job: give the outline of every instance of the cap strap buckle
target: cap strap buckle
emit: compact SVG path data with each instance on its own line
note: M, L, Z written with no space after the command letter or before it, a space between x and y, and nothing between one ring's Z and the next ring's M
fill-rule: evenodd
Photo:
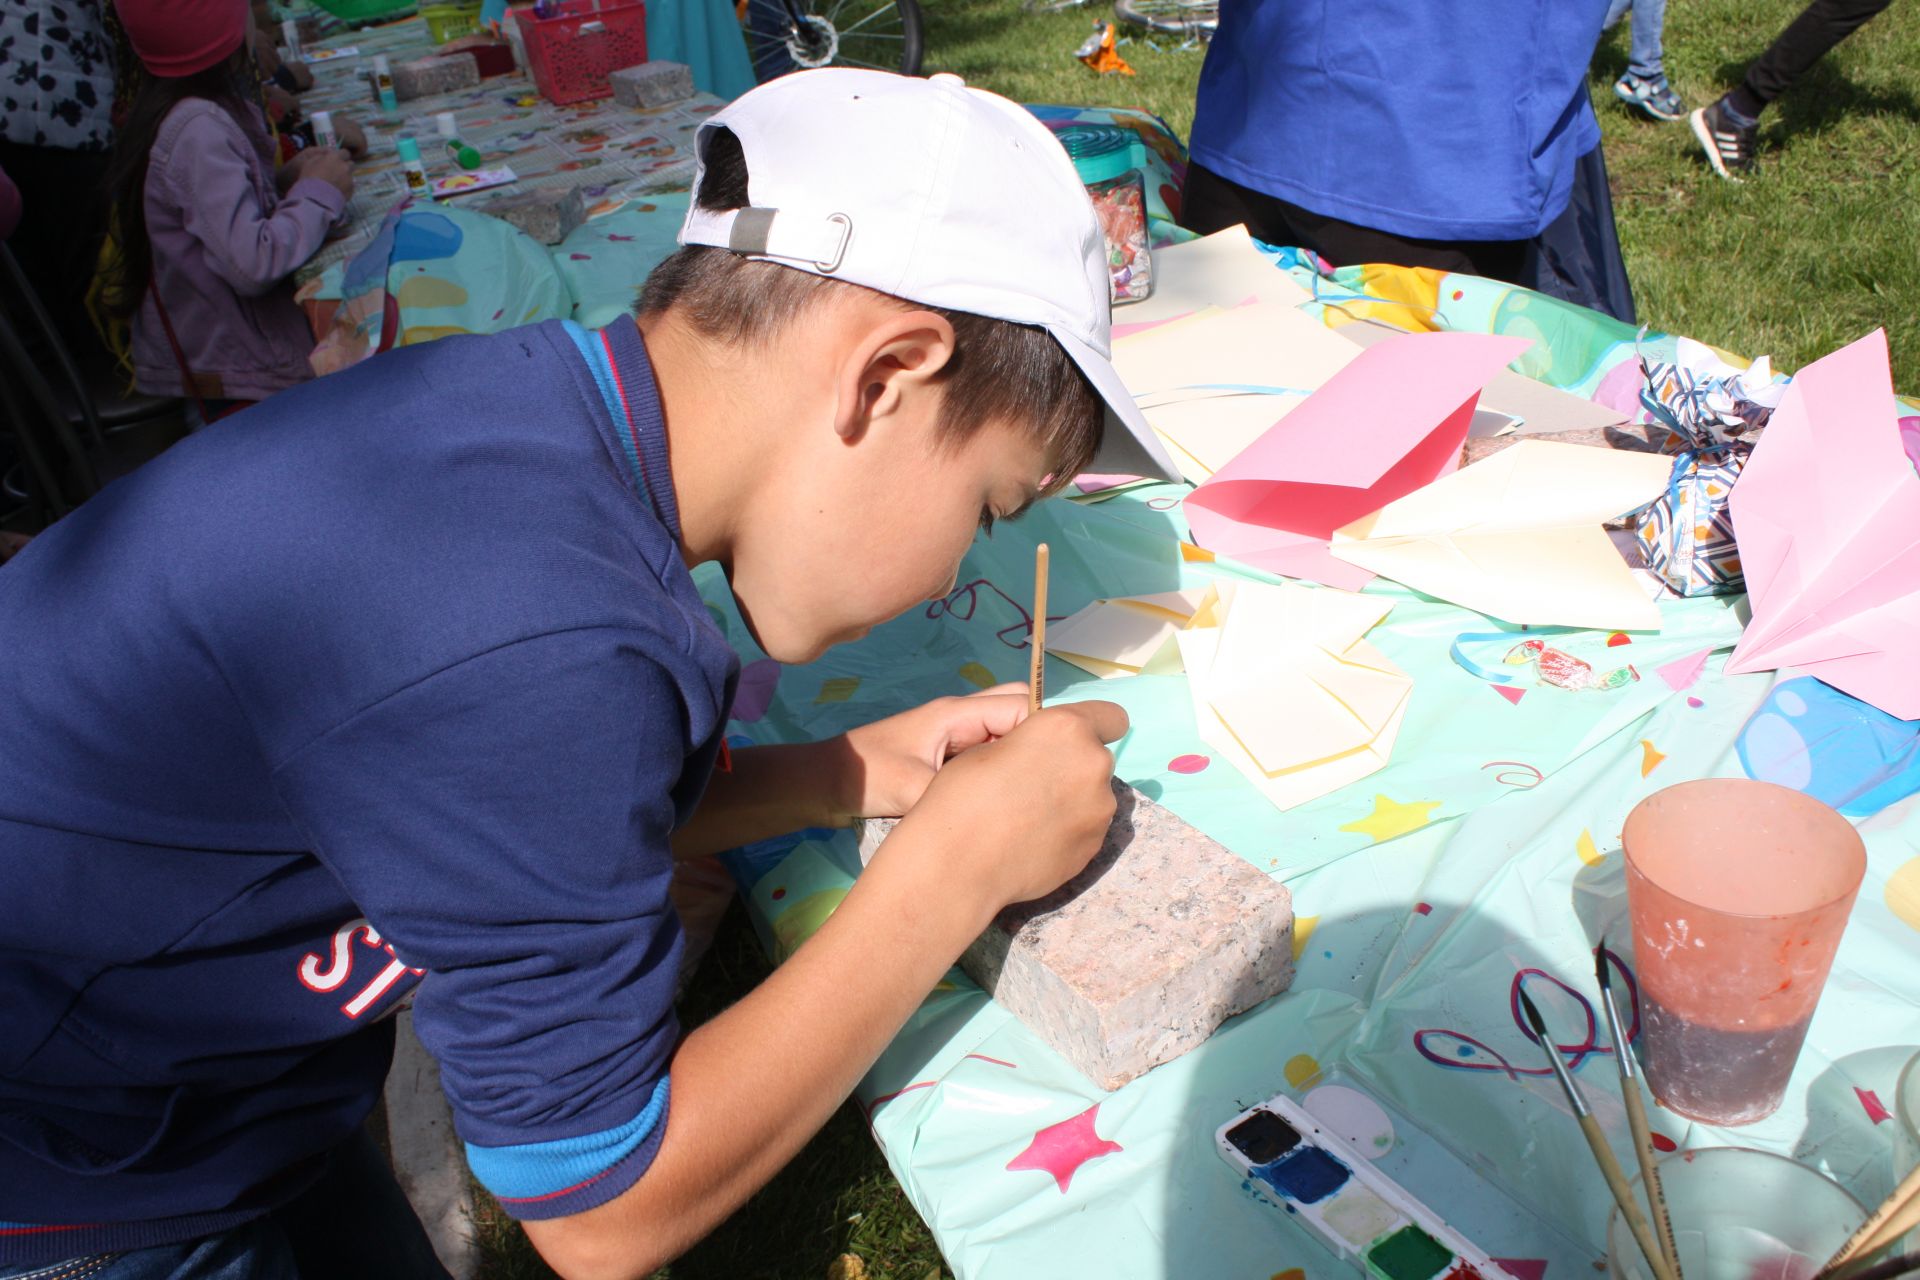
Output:
M849 216L838 212L816 220L774 208L750 206L718 215L697 210L688 220L684 243L716 245L737 253L807 265L823 274L834 274L842 266L853 226Z

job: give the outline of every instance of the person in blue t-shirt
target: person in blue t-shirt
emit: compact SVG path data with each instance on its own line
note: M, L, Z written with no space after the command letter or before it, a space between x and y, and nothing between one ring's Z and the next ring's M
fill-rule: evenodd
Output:
M1477 0L1473 5L1406 4L1388 0L1291 0L1285 3L1224 3L1199 84L1181 221L1202 234L1243 223L1259 240L1310 249L1335 265L1379 262L1484 276L1522 285L1632 321L1632 296L1619 249L1598 129L1584 84L1609 0Z
M819 1128L965 947L1003 905L1048 893L1088 863L1113 815L1111 743L1128 727L1120 707L1094 701L1028 713L1024 690L941 699L821 743L724 750L738 665L689 573L717 561L757 644L779 663L799 663L948 592L978 527L1015 515L1083 469L1175 474L1108 362L1109 290L1103 237L1070 162L1044 127L1015 105L959 83L839 69L795 74L750 93L706 123L684 247L654 271L634 318L592 332L561 322L407 348L297 388L196 435L64 518L0 570L0 1278L56 1272L109 1280L443 1275L416 1222L359 1133L390 1063L393 1011L405 1000L439 1071L470 1166L563 1277L646 1276L734 1211ZM667 891L675 862L798 829L893 813L906 816L830 919L756 991L684 1037L672 1012L682 937Z

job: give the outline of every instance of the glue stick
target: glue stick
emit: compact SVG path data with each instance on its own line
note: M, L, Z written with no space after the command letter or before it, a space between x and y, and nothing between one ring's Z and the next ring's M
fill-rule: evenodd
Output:
M398 104L394 88L389 60L385 55L375 55L372 61L372 75L377 98L383 110L389 114L398 113Z
M402 135L396 139L396 148L400 157L409 194L423 196L431 194L431 189L416 141L410 136Z
M325 110L315 110L311 116L316 145L324 147L338 147L340 143L339 137L333 125L330 112Z
M299 25L297 20L289 18L283 21L282 26L283 44L288 58L297 60L301 55L301 47L299 37Z
M435 118L436 128L439 134L443 138L448 155L462 170L472 170L478 168L482 161L481 152L457 137L457 124L454 112L438 112Z

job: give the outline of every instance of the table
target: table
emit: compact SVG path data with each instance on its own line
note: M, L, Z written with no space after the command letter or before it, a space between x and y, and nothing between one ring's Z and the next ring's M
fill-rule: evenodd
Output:
M386 214L407 193L393 139L403 131L417 138L430 176L442 177L456 171L440 146L433 119L441 111L454 111L462 138L481 151L485 167L511 166L519 178L515 184L441 202L450 206L485 202L490 196L532 188L583 188L591 211L611 212L632 196L689 186L694 169L693 140L699 125L725 103L709 93L664 108L643 110L621 106L609 98L559 107L540 97L524 70L484 80L475 88L401 103L399 114L384 114L363 76L376 53L396 63L435 52L423 21L417 17L335 36L316 45L321 49L354 47L358 54L314 63L315 87L300 96L303 113L324 110L350 113L369 130L368 158L354 165L356 187L343 229L296 273L296 283L306 284L368 245Z
M1352 1274L1281 1214L1257 1202L1213 1151L1213 1130L1244 1107L1285 1090L1388 1145L1404 1180L1524 1280L1591 1277L1604 1249L1605 1193L1544 1062L1511 1013L1517 981L1542 1005L1619 1152L1629 1150L1605 1030L1595 1030L1591 948L1600 937L1631 966L1618 834L1627 812L1650 791L1691 777L1755 775L1836 797L1920 763L1920 733L1793 672L1728 677L1721 668L1741 628L1738 598L1667 599L1658 635L1589 633L1555 640L1589 659L1633 662L1643 679L1606 694L1531 687L1516 702L1449 659L1456 637L1498 629L1484 617L1376 580L1393 613L1368 638L1416 681L1407 720L1388 769L1286 814L1273 810L1196 736L1182 675L1103 681L1051 660L1047 685L1060 700L1106 696L1127 706L1135 729L1117 752L1117 773L1293 889L1298 973L1291 991L1230 1022L1206 1045L1108 1095L1096 1090L957 971L928 997L856 1093L888 1161L959 1276L1272 1277L1303 1280ZM954 594L806 667L781 668L756 652L711 565L698 580L746 663L731 733L735 745L825 736L925 699L1024 678L1033 543L1052 544L1052 616L1063 617L1094 598L1195 586L1219 575L1259 578L1191 546L1178 508L1185 486L1151 486L1093 504L1054 499L972 547ZM1683 1148L1744 1144L1790 1155L1824 1170L1870 1205L1892 1189L1890 1113L1897 1073L1920 1039L1920 798L1910 797L1877 814L1857 814L1871 867L1783 1108L1762 1124L1725 1132L1654 1110L1659 1140ZM1528 372L1588 395L1631 397L1633 332L1602 317L1490 281L1361 267L1324 275L1286 250L1275 263L1317 292L1319 311L1538 336ZM858 866L850 833L813 831L725 856L768 945L797 946L843 897ZM1657 669L1707 651L1698 680L1673 688ZM1475 1179L1433 1185L1447 1162L1466 1162Z

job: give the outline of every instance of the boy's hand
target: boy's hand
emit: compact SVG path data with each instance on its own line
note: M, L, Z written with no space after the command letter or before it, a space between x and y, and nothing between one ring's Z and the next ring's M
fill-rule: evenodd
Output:
M971 696L941 698L903 713L857 728L842 736L845 758L838 767L841 774L838 807L844 817L898 817L913 808L943 765L960 752L1000 739L1028 717L1028 701L1025 685L1005 684Z
M1090 701L1041 709L995 739L948 761L889 840L889 845L911 830L910 841L935 840L949 852L939 868L943 884L979 890L987 899L978 904L988 917L1002 906L1044 896L1082 870L1098 850L1112 819L1116 803L1111 787L1113 757L1107 746L1128 732L1128 714L1116 703Z

